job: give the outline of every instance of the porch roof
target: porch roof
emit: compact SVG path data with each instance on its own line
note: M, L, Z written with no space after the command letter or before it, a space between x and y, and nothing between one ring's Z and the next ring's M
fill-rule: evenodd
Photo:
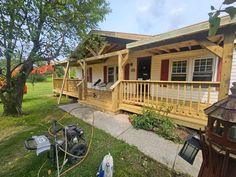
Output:
M151 48L153 47L166 45L180 42L185 41L187 41L195 39L201 39L205 37L208 37L209 24L208 20L203 22L199 23L185 27L175 30L160 34L141 40L131 43L127 44L125 48L132 50L139 50ZM229 16L223 16L225 17L221 17L221 22L220 27L217 33L218 35L226 31L224 30L235 30L236 24L236 16L235 18L231 20Z
M77 61L71 60L65 59L67 60L57 61L53 63L52 62L52 66L66 66L69 60L70 63L70 66L78 66L78 65Z
M152 36L148 35L138 34L129 33L119 32L109 31L97 30L93 30L88 34L94 34L107 37L118 38L122 39L131 40L135 41L148 38Z

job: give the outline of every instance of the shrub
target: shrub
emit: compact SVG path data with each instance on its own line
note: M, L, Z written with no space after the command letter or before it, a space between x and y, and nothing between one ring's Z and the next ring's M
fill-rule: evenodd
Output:
M43 74L36 73L34 74L30 74L28 78L28 82L32 83L32 84L36 82L41 82L46 81L47 77L47 76Z
M137 115L135 114L130 117L132 125L136 128L138 129L142 129L155 132L156 133L164 138L168 140L170 140L176 143L181 143L182 141L180 137L176 134L175 133L176 125L172 122L168 116L168 114L171 110L173 108L162 106L161 107L159 110L155 110L152 108L144 108L141 115Z

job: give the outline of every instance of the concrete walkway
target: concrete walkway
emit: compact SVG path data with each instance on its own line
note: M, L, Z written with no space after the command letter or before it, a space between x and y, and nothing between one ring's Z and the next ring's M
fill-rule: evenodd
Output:
M179 172L187 173L195 177L197 177L200 167L202 160L202 156L200 151L197 156L193 165L189 164L180 157L179 158L178 153L183 145L174 144L174 143L163 138L154 133L143 130L137 130L133 128L128 119L128 115L122 114L115 115L111 113L106 113L98 111L91 107L90 107L77 103L71 104L60 106L62 110L66 111L92 125L93 112L95 117L94 126L105 131L118 139L123 140L129 144L135 146L142 152L146 155L167 166L172 169L173 168ZM70 111L74 108L78 108L72 111Z

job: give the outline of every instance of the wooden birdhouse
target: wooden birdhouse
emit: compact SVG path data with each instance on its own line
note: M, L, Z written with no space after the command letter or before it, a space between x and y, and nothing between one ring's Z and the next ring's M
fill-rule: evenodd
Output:
M226 98L222 100L217 102L211 106L206 109L205 108L205 112L208 116L208 123L204 133L202 133L200 137L200 141L203 157L203 162L198 177L236 177L236 83L233 83L233 87L231 89L232 94Z

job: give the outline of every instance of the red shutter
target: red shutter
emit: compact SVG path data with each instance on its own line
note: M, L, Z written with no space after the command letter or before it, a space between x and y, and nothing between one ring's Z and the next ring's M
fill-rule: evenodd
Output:
M92 82L92 67L90 67L89 70L89 82Z
M169 60L168 59L166 60L162 60L161 63L161 80L164 81L168 81L169 69Z
M104 81L103 79L104 83L107 83L107 66L104 66L103 70L105 71L103 71L104 77Z
M129 80L129 74L130 66L131 65L127 64L125 66L125 78L124 76L125 80Z
M220 81L221 77L222 67L222 60L220 57L218 61L217 74L217 81Z

